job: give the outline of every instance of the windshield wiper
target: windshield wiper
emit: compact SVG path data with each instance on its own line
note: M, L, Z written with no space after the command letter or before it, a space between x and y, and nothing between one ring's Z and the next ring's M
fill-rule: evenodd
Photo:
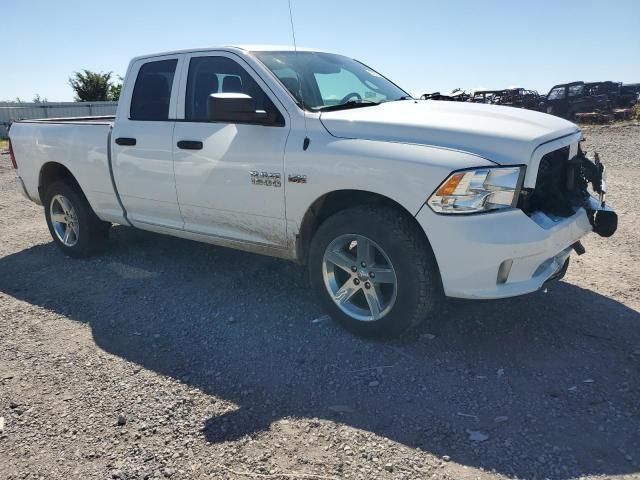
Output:
M358 101L352 100L341 104L333 105L326 106L318 108L317 110L323 112L340 110L371 106L379 105L381 102L376 102L365 100L360 100Z

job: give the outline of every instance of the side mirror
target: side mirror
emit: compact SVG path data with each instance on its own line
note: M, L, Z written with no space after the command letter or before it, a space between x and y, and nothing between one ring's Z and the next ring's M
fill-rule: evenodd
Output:
M242 123L267 123L268 117L266 112L262 110L256 110L255 100L251 96L241 93L213 93L208 97L207 108L208 120L215 122Z

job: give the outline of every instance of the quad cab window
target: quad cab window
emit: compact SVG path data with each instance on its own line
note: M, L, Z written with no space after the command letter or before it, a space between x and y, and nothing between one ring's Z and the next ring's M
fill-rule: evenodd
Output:
M146 63L140 68L134 87L130 110L130 120L164 121L168 120L170 100L173 81L177 64L177 59L172 59L168 60L156 61Z

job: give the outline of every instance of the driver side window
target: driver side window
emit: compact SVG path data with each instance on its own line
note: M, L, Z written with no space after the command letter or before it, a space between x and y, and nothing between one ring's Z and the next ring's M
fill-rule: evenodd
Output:
M193 57L190 62L186 88L185 111L185 121L208 122L207 105L209 95L213 93L243 93L252 97L256 104L256 109L266 111L272 125L284 126L284 119L281 113L253 78L236 62L227 57L217 56Z

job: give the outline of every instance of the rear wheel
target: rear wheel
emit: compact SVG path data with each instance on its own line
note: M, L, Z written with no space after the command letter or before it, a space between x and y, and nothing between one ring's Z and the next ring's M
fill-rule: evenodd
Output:
M78 188L62 181L55 181L47 188L44 198L45 216L49 230L54 241L66 255L73 257L86 257L95 252L104 243L110 224L102 221L96 216L83 194Z
M361 335L375 337L394 336L402 333L429 317L435 315L443 297L439 274L433 254L421 231L404 213L392 208L361 206L339 212L325 221L319 228L312 241L309 258L309 268L312 284L319 294L322 302L333 318L350 330Z

